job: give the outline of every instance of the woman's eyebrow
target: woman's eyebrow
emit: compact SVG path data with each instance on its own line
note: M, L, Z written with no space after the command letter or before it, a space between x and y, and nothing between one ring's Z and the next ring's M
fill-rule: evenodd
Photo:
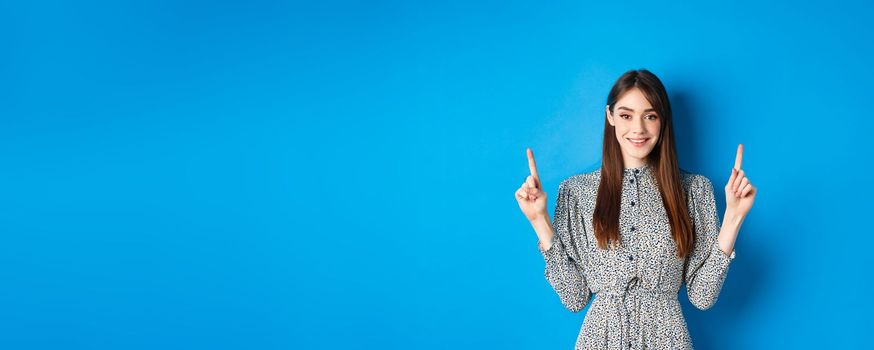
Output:
M634 112L634 110L630 108L624 106L620 106L616 109L622 109L627 110L631 112ZM644 111L644 112L655 111L654 108L650 108L645 110Z

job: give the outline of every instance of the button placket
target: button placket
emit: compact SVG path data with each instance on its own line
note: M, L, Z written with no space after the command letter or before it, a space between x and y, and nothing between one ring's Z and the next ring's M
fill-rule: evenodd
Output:
M640 309L645 305L641 293L642 289L646 285L643 272L647 268L640 257L648 257L639 250L646 240L645 234L647 230L645 225L646 221L644 215L648 215L649 211L641 202L643 198L642 191L649 191L655 180L651 176L651 170L647 167L637 169L629 169L625 174L629 181L624 183L628 188L624 196L627 200L623 208L623 220L630 223L628 238L629 245L621 258L629 269L626 270L628 281L622 294L623 298L623 306L627 308L624 317L625 322L622 333L623 344L630 349L641 348L647 348L643 341L643 330ZM641 181L648 181L643 185Z
M639 174L639 169L635 169L632 177L633 189L633 195L634 199L630 202L630 212L632 216L632 221L637 227L640 223L640 206L639 206L641 186ZM632 284L628 287L632 290L628 291L633 293L641 282L640 277L639 268L640 262L635 262L635 255L641 243L641 232L637 231L635 235L635 243L634 248L629 253L628 257L629 261L632 265ZM638 319L638 323L632 323L629 331L628 348L633 349L633 340L639 332L639 301L640 296L635 295L634 298L637 305L631 314L633 317Z
M640 182L638 178L639 169L634 169L632 176L629 177L629 181L634 185L629 187L632 189L629 212L630 211L632 226L630 229L634 233L638 224L639 215L638 210L639 206L638 205L640 197L639 193L640 189ZM627 257L629 262L634 263L634 250L631 248ZM639 245L639 232L638 234L633 235L635 244L633 246Z
M640 169L634 169L633 181L634 185L634 200L631 201L631 206L630 211L636 227L641 217L640 206L636 205L640 200L641 183L640 182ZM640 331L640 322L639 318L640 298L639 294L634 296L636 305L632 314L636 315L637 322L632 325L630 332L628 341L629 349L633 349L633 342L632 340L636 338ZM632 282L630 286L630 292L635 292L641 283L641 279L639 269L640 262L634 263L634 256L638 250L634 249L630 253L628 257L633 269L633 273ZM637 231L635 235L635 249L641 244L642 238L641 232Z

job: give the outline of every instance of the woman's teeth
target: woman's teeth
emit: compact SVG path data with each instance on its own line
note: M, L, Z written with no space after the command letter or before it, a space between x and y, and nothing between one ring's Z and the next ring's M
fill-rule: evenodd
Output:
M640 146L644 145L648 138L638 139L632 139L628 138L628 139L632 144L636 146Z

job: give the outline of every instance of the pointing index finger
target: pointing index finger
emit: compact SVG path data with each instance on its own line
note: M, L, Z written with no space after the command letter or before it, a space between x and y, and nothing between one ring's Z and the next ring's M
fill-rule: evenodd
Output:
M533 151L529 148L527 148L527 153L529 168L531 176L535 179L539 187L539 176L537 172L536 165L534 158Z
M743 155L743 145L739 143L737 150L735 162L734 167L735 169L740 170L741 168L742 159Z

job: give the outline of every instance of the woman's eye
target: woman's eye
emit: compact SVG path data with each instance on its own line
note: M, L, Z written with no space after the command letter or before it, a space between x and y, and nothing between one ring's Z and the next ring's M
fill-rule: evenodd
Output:
M627 114L624 114L620 115L620 117L624 118L629 117Z
M658 119L657 118L657 116L655 115L649 115L646 117L652 120Z

